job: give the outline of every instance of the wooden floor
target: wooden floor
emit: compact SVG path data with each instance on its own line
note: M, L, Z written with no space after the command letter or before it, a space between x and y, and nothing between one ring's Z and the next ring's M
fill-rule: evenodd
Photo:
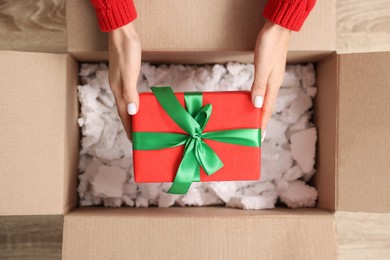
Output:
M0 0L0 49L45 52L66 52L67 48L66 39L66 23L65 0Z
M38 260L53 259L61 259L62 245L63 216L9 216L5 217L0 217L0 260L11 259L34 259Z
M48 52L66 52L65 0L0 0L0 49L22 50ZM341 53L375 51L390 51L390 0L337 0L337 50ZM0 217L0 259L61 259L61 251L63 218L59 216L37 216L13 217ZM357 260L362 259L390 259L390 214L377 214L337 212L336 217L339 251L339 259Z

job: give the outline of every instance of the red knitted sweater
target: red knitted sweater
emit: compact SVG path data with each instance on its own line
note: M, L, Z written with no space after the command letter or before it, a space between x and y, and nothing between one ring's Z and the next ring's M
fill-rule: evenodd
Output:
M273 22L291 30L299 31L305 20L315 4L316 0L269 0L263 12L263 16ZM96 11L100 29L105 32L113 30L127 24L136 19L137 15L133 0L90 0Z

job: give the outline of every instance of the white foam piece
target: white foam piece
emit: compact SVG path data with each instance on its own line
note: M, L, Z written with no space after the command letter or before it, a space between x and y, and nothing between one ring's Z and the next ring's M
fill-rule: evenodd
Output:
M123 195L122 198L122 199L125 204L126 205L130 207L134 207L135 206L135 202L134 201L131 197L127 195Z
M277 193L275 192L266 192L268 193L264 193L261 195L256 195L238 196L232 197L230 201L226 204L227 207L238 208L249 210L253 210L268 209L274 208L277 198Z
M148 85L146 80L143 79L142 80L140 76L141 81L140 79L137 84L137 89L139 93L150 92L151 92L151 88Z
M282 178L281 179L277 179L274 181L278 190L284 190L288 188L289 184L289 182Z
M123 194L129 196L129 198L134 199L137 197L137 191L138 189L136 184L132 182L126 182L128 183L123 184Z
M102 138L101 141L102 146L107 150L111 150L112 149L115 142L116 137L118 133L118 124L114 124L108 125L107 123L104 127L102 134L105 138Z
M258 182L252 185L248 186L244 189L243 190L243 194L241 195L259 195L264 192L269 191L271 191L276 189L275 185L270 181L266 182Z
M173 75L168 69L168 66L164 65L162 65L158 67L150 65L146 67L142 66L141 65L141 69L147 81L149 86L159 86L172 85Z
M285 180L290 182L298 179L302 177L303 175L302 169L297 165L296 165L289 169L284 173L282 178Z
M254 68L253 64L243 64L231 62L226 65L228 73L222 78L219 90L223 91L223 90L227 91L236 90L250 90L253 82L254 74Z
M180 195L177 195L166 193L163 192L158 199L158 206L161 208L166 208L170 207L174 205L176 200L179 196Z
M211 193L212 192L217 196L223 201L226 203L230 200L231 197L235 195L237 188L236 182L212 182L205 185L210 189Z
M114 166L101 166L98 170L91 183L92 184L93 192L95 196L111 197L118 198L122 197L122 188L123 184L126 180L127 173L121 168Z
M81 64L80 73L79 71L79 76L84 76L86 77L94 73L95 73L99 66L99 64L89 64L83 63L85 64Z
M88 158L85 154L82 154L81 156L80 154L78 168L79 172L84 172L87 166L88 165L90 164L90 160L92 159Z
M310 86L306 88L306 94L313 98L314 97L316 96L317 92L317 88L315 87L310 87Z
M294 66L287 66L286 69L285 76L284 74L284 79L282 83L282 88L298 87L301 85L300 80L300 79L297 75L294 68L296 67Z
M296 132L302 131L312 126L309 125L309 121L311 114L310 112L306 112L301 116L295 124L291 125L290 126L288 130L288 134L286 135L290 134L290 135Z
M135 204L137 208L147 208L149 205L148 201L145 197L139 196L138 196L135 201Z
M161 184L159 183L142 183L138 185L141 196L147 199L150 203L155 205L157 204L158 196L160 192L160 188Z
M89 182L92 182L93 179L97 172L98 172L99 168L104 166L103 162L101 160L94 158L91 159L89 163L85 168L85 170L83 174L79 175L79 179L82 180L84 179L85 180Z
M289 109L284 110L281 116L281 118L283 122L291 124L296 123L302 114L312 107L313 103L311 97L305 94L300 94L297 99L293 102Z
M262 172L260 181L264 182L269 181L275 179L280 179L283 173L287 170L292 166L293 162L290 151L284 149L279 146L276 146L272 143L263 143L262 160Z
M275 107L275 111L276 113L280 113L284 110L289 107L298 96L300 91L299 88L281 88L279 91L277 101L276 99Z
M99 140L104 127L104 122L100 116L94 112L86 112L88 113L83 113L83 118L78 119L79 126L82 127L82 131L84 135L91 137L91 141L93 140L95 144L98 140Z
M287 206L291 208L308 207L314 207L315 205L316 200L318 196L316 189L310 186L306 185L303 181L298 180L290 183L287 189L280 191L279 195L282 202L284 202Z
M105 64L101 63L98 70L96 72L96 77L99 83L100 88L101 88L105 90L109 93L111 92L110 85L109 86L108 70L107 66Z
M200 190L195 188L191 188L186 194L182 196L176 201L179 205L183 206L187 205L192 206L200 206L204 205L205 201L206 194L201 192Z
M122 203L122 198L104 198L103 201L105 207L121 207Z
M223 65L216 64L211 67L209 66L199 67L195 69L195 72L193 81L198 91L206 91L213 88L217 88L222 76L226 73L226 69Z
M271 141L280 144L287 143L286 132L288 125L276 119L271 117L268 123L267 128L267 133L265 139L266 140L273 140Z
M313 168L312 170L303 174L303 180L307 182L308 181L311 179L316 172L315 168L314 170Z
M131 168L132 164L132 160L128 160L130 159L128 158L123 157L123 158L118 159L110 161L110 166L116 166L120 167L125 170L127 171Z
M309 64L307 65L302 67L302 84L304 88L311 87L309 86L314 86L316 81L315 77L315 73L313 64Z
M292 156L297 162L297 163L301 168L304 173L309 172L313 170L315 155L315 146L317 138L317 133L315 128L309 128L311 129L304 130L296 133L291 136L291 144Z

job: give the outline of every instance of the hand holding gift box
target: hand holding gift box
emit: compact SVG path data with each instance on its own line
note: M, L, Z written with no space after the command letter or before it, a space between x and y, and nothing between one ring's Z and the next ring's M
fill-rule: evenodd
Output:
M261 144L260 109L253 108L248 91L234 92L179 93L175 95L170 87L152 87L153 94L145 93L140 97L147 106L141 109L132 119L134 159L134 174L136 182L174 182L168 192L175 194L185 194L193 181L252 180L258 180L260 176L260 148Z

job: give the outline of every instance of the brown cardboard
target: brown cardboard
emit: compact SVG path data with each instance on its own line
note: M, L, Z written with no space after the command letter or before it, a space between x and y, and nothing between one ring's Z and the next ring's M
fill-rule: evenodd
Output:
M80 130L77 121L79 115L77 90L76 86L78 85L78 78L79 68L78 61L73 58L69 55L66 55L66 107L64 112L66 123L64 131L65 136L64 159L64 168L63 191L64 189L63 198L63 213L67 213L68 211L76 206L78 200L77 187L78 181L77 174L78 170L79 152L80 141L79 134Z
M159 56L160 60L170 58L172 52L179 52L184 51L188 52L207 51L237 52L253 52L256 38L264 20L261 14L266 2L265 0L214 0L211 5L209 0L156 0L150 1L136 0L135 3L139 17L134 22L141 41L143 52L164 51ZM90 52L106 52L108 48L107 35L99 30L94 9L87 0L67 0L67 18L68 48L69 52L77 56ZM331 51L335 49L335 0L317 1L316 5L299 34L294 33L290 46L290 51ZM154 55L144 55L143 60L147 61L155 59Z
M390 125L390 51L381 53L351 54L340 55L338 67L339 81L338 101L339 108L337 121L338 145L338 167L337 210L345 211L390 212L390 137L389 133Z
M318 203L318 207L330 210L335 210L336 191L335 187L337 182L336 178L337 150L337 130L336 126L337 120L338 86L337 55L333 54L317 63L316 69L317 81L316 81L318 90L314 104L314 111L315 123L318 129L317 156L316 167L317 171L314 177L314 182L319 194Z
M142 60L158 64L164 63L177 64L205 64L226 63L231 61L235 61L245 63L253 63L253 53L251 52L231 51L229 52L223 51L153 51L142 51ZM335 51L326 51L321 50L317 51L289 51L287 57L287 62L290 63L318 62ZM87 62L104 62L108 60L108 53L104 51L97 52L93 52L71 53L78 61Z
M0 51L0 69L1 73L0 82L0 156L1 160L0 167L0 215L62 214L65 163L64 158L65 138L66 84L66 55L55 54L28 53L8 51Z
M163 258L178 259L336 259L335 230L333 215L327 211L315 209L302 209L298 210L284 209L257 211L246 211L223 208L206 208L132 209L126 208L116 209L80 208L65 216L63 248L63 259L159 259Z

